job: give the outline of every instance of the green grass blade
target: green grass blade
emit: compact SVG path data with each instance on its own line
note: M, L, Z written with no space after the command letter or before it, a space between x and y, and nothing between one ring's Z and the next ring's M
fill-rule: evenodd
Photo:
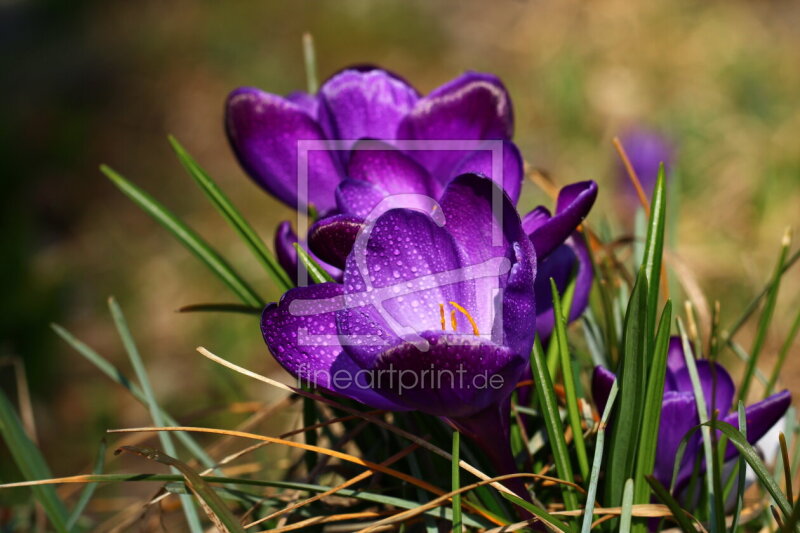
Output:
M87 505L91 499L98 485L97 483L89 483L82 492L76 504L71 511L67 526L71 531L82 515ZM103 473L107 444L105 439L102 439L100 445L93 470L93 474L97 475Z
M750 302L741 315L727 331L724 335L726 342L730 341L757 309L761 301L769 292L773 284L772 278L764 287L760 293ZM786 261L783 268L779 273L782 277L800 258L800 250L796 250Z
M16 464L24 478L28 480L45 479L51 477L51 472L38 447L34 444L26 433L19 417L4 392L0 389L0 433ZM66 507L52 486L34 486L32 489L34 496L46 513L53 528L60 533L70 531L68 524L68 513Z
M619 532L622 533L629 533L631 530L632 514L632 510L634 494L634 480L629 478L625 483L623 492L622 503Z
M736 488L736 504L733 509L733 517L731 523L731 533L736 533L736 529L739 524L739 517L741 516L744 505L744 496L745 484L747 473L747 469L744 463L744 459L740 453L739 455L736 478L739 485ZM747 439L747 415L744 408L744 403L739 402L738 412L739 418L739 430L744 438Z
M654 476L651 475L646 477L647 482L649 483L653 492L657 498L670 509L674 519L683 533L696 533L697 531L692 522L680 505Z
M459 464L460 450L460 434L457 430L453 432L452 444L451 475L451 491L455 492L460 489L460 468ZM453 533L459 533L463 530L461 500L461 493L456 493L452 499L452 508L453 518L452 529Z
M790 331L782 346L766 387L764 396L765 398L772 394L779 375L782 369L789 351L795 340L800 329L800 308L790 329Z
M298 243L294 243L294 246L297 251L299 259L308 272L311 279L316 283L334 282L334 281L330 274L321 267Z
M192 304L180 307L177 311L181 313L202 312L211 312L234 313L260 316L263 312L262 308L247 306L247 305L223 303L205 303L201 304Z
M573 433L573 440L579 467L583 479L587 479L589 475L589 466L578 403L571 358L567 344L566 321L561 305L561 299L554 279L550 277L551 292L553 300L555 339L551 339L551 343L557 344L566 399L566 403L569 422Z
M702 386L697 369L693 350L680 318L678 318L678 326L681 337L685 361L695 397L698 417L701 425L705 463L708 469L714 468L713 453L714 444L711 437L711 432L707 424L709 420L708 415L708 410ZM705 479L709 505L709 516L711 520L711 531L717 531L720 525L724 524L724 516L719 516L717 507L713 503L718 496L712 475L706 475Z
M560 352L558 348L559 342L549 342L546 353L547 363L551 376L554 381L557 379L560 362ZM563 296L559 302L562 312L561 316L563 317L564 323L568 323L568 316L563 315L563 310L571 310L576 284L576 280L574 277L567 286ZM555 338L554 335L551 335L551 340ZM554 313L554 321L556 315Z
M672 303L668 300L662 312L657 331L653 360L651 365L645 395L643 417L641 426L635 478L634 503L639 504L649 503L650 489L644 477L653 472L655 463L664 388L666 374L672 316ZM634 527L638 531L647 531L647 523L640 522Z
M798 525L798 521L800 521L800 499L795 504L791 516L785 521L784 526L784 531L797 531Z
M143 405L147 406L147 400L142 390L137 383L132 382L117 368L106 359L80 340L75 337L64 328L56 324L51 324L52 329L66 342L81 355L112 380L126 388L131 393L133 397ZM182 432L176 432L176 436L181 442L205 467L210 468L216 465L214 461L196 441L190 434ZM171 426L177 426L181 425L162 408L162 415L166 423Z
M606 429L606 425L617 396L618 388L617 381L615 380L610 391L601 419L595 442L595 446L589 487L588 487L581 533L590 533L593 520L593 512L595 504L602 462Z
M612 427L605 493L606 505L619 505L626 480L634 476L634 472L639 434L631 429L641 427L645 394L645 374L644 355L647 349L647 303L648 285L644 267L639 272L630 300L624 321L623 348L618 374L620 393L619 406Z
M145 398L150 415L154 424L160 427L164 425L165 421L151 385L145 366L139 352L121 309L113 297L110 297L108 303L111 314L113 318L119 335L133 367ZM198 515L190 497L186 496L180 496L181 502L191 531L202 533L203 529ZM177 453L171 437L165 432L159 432L158 437L167 455L175 457Z
M239 520L235 518L221 498L200 475L184 463L172 457L157 450L128 446L123 446L117 453L123 450L146 458L168 466L172 469L179 472L184 476L187 487L196 495L209 518L215 525L218 531L229 533L246 533ZM178 495L182 499L189 495Z
M290 278L252 227L235 207L210 176L184 148L175 137L170 135L168 139L181 163L188 173L200 187L225 219L241 238L283 292L295 286Z
M788 228L783 237L778 261L776 265L766 302L759 321L758 328L751 352L749 360L739 389L738 400L742 401L746 401L749 390L752 380L754 371L761 353L774 312L777 300L783 270L791 243L791 232Z
M564 435L564 431L552 382L540 341L537 336L531 356L531 366L536 387L535 388L540 410L545 422L548 439L551 445L558 476L565 481L574 482L574 478L568 450ZM577 508L577 498L572 489L566 486L562 486L563 499L566 509L572 510Z
M749 364L750 356L744 349L740 344L733 340L728 340L728 346L731 350L740 360L746 364ZM756 367L754 373L755 378L761 383L765 386L768 382L768 379L759 368Z
M307 31L302 37L304 63L307 82L307 92L312 95L316 93L319 85L318 82L316 56L313 35Z
M539 507L516 496L503 492L501 495L513 503L523 508L544 522L550 525L554 529L567 533L570 531L569 526L554 516Z
M311 398L303 397L303 425L308 428L314 426L318 421L318 416L316 402ZM304 455L304 459L307 471L311 473L317 465L317 454L307 451ZM306 444L313 445L317 444L318 437L317 430L313 430L304 432L304 437ZM303 389L313 393L312 388L308 386L304 386Z
M786 519L792 514L792 506L780 489L767 468L761 460L757 451L748 442L746 438L741 432L731 425L722 421L718 420L706 423L707 427L721 431L737 449L741 455L754 472L762 485L769 493Z
M410 470L412 475L420 479L424 477L416 455L412 453L407 457ZM420 506L431 500L428 493L419 487L415 487L414 491ZM427 533L438 533L438 529L436 525L436 521L427 515L424 520L424 526ZM445 507L441 507L440 510L446 509Z
M169 231L198 258L247 305L257 307L264 307L264 302L257 294L223 258L220 254L216 251L195 232L151 196L106 165L101 165L101 170L119 189L135 203Z
M651 202L643 265L648 283L647 307L648 311L647 318L647 334L650 339L649 343L652 345L652 339L655 333L660 281L662 270L662 265L666 212L666 182L664 166L661 162Z

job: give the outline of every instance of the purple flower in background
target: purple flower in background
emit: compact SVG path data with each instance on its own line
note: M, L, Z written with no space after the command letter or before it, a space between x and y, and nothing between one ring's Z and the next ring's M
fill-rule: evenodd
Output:
M254 181L275 197L293 208L302 208L307 201L323 216L338 214L364 217L383 197L392 194L414 193L439 198L449 182L463 173L476 173L490 177L501 184L513 203L517 201L522 183L523 165L518 149L510 140L513 133L513 114L511 100L502 82L491 74L468 72L424 96L399 76L377 68L365 67L342 70L325 82L315 96L300 92L283 97L247 87L233 91L226 102L226 127L229 140L242 166ZM298 143L302 141L320 141L331 149L308 151L308 190L305 198L298 198ZM296 263L292 233L284 230L277 235L278 245L287 250L284 266L292 274L291 266ZM482 145L480 141L502 141L502 177L493 174L491 144ZM437 141L452 141L446 148L425 145Z
M659 431L654 476L665 486L670 487L678 448L685 434L699 424L696 401L685 360L680 337L673 337L670 341L664 394ZM728 372L720 364L699 359L696 364L710 418L714 409L720 413L719 419L738 428L738 413L733 408L735 386ZM746 408L747 439L752 444L759 440L785 413L791 402L790 392L784 390ZM677 490L684 488L691 476L696 458L703 453L701 435L698 431L689 441L679 469L676 485ZM603 410L615 377L609 370L598 366L593 374L592 392L599 409ZM738 453L733 445L729 443L725 459L730 460Z
M418 410L445 418L477 441L503 473L515 468L508 443L508 399L528 363L536 329L534 282L536 275L536 254L510 199L488 179L468 174L449 182L437 203L433 199L424 214L418 209L390 209L353 231L362 232L346 258L342 283L326 283L293 289L263 311L262 332L272 354L287 371L302 381L377 408L392 410Z
M648 199L651 197L657 178L661 162L665 165L665 171L669 173L674 157L674 148L667 138L656 130L642 127L637 127L628 130L620 139L645 193ZM617 164L618 177L627 195L638 204L638 200L635 189L629 178L628 172L620 160Z

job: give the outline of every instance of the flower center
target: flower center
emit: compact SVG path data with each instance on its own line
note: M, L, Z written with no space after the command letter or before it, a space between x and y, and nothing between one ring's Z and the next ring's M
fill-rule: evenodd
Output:
M457 311L463 314L469 322L472 328L474 336L480 336L480 333L477 324L469 312L462 306L454 301L450 301L449 304L455 308L450 311L450 320L453 331L457 331L457 324L456 313ZM444 332L446 329L446 319L445 304L440 303L439 306L440 314L441 328Z

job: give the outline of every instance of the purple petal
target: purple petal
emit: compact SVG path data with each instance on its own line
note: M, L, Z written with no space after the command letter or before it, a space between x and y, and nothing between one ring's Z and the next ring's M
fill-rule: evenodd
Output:
M651 197L657 178L660 164L664 163L666 171L670 168L674 155L674 149L666 138L656 131L642 128L636 128L628 131L623 135L621 141L647 197ZM620 160L618 164L618 174L620 179L624 184L628 194L636 195L626 169Z
M746 429L748 442L753 445L770 430L784 415L791 404L791 395L787 389L756 403L746 407L745 412L747 425ZM738 428L738 413L734 412L722 419L728 423ZM729 444L726 454L726 460L730 459L738 453L733 445Z
M309 246L315 255L324 261L340 269L344 269L347 256L351 251L357 235L363 225L363 221L358 218L346 215L335 215L319 221L312 226L309 232Z
M536 316L533 282L536 277L536 256L523 230L519 216L510 200L497 185L489 179L467 174L457 178L448 185L440 202L445 218L446 227L457 243L468 265L486 264L499 259L498 267L506 265L511 267L508 277L499 276L496 269L493 276L475 280L473 285L478 302L485 302L479 306L477 320L484 324L493 323L492 331L497 341L509 344L518 352L528 354L532 346L533 337L530 333L535 330ZM492 318L496 305L493 300L498 288L502 290L503 315ZM504 338L500 340L501 332Z
M498 168L497 177L493 168L494 156L492 150L480 150L472 152L462 159L450 175L450 179L466 173L479 174L490 178L501 186L509 197L512 203L516 205L521 191L523 178L523 159L516 145L510 141L504 141L503 145L502 166Z
M549 221L552 217L550 212L545 206L538 206L522 217L522 223L524 231L529 235Z
M415 140L510 140L513 134L513 114L511 100L505 87L497 77L487 74L468 72L433 91L425 97L420 99L399 126L396 138ZM410 151L411 156L420 162L435 176L449 176L456 163L464 157L464 150L446 151Z
M572 322L582 315L588 305L594 275L590 255L584 238L577 230L564 244L557 248L540 263L535 285L537 317L537 331L542 339L550 338L554 325L554 317L550 279L554 279L560 295L564 295L572 276L573 271L576 267L575 289L572 300L568 321Z
M369 138L386 140L395 138L399 123L411 110L419 98L417 91L397 76L380 69L370 69L364 70L346 69L333 76L321 86L319 93L320 103L320 121L332 138L350 140Z
M349 177L369 182L379 187L388 194L414 193L429 196L437 196L440 191L426 170L415 161L400 151L382 141L361 141L354 146L348 166L348 173Z
M604 367L600 366L596 366L593 373L592 380L592 396L599 412L602 414L605 409L612 387L616 377L613 373Z
M434 415L450 417L467 417L485 409L507 398L513 390L526 364L525 358L519 357L508 348L485 342L475 337L459 336L437 332L427 332L423 334L429 345L428 351L421 351L410 343L404 343L387 350L376 363L373 376L380 376L383 370L385 379L372 381L379 392L401 398L405 405Z
M365 219L381 201L385 198L386 194L383 190L369 182L358 179L346 178L340 183L335 192L336 203L339 211L344 214L353 217Z
M709 418L714 409L726 415L731 409L735 390L735 386L732 379L728 373L721 365L705 360L697 360L696 366L707 407ZM676 372L667 374L666 390L674 390L693 394L694 390L689 373L688 368L684 368Z
M671 482L677 453L681 441L688 431L700 423L693 394L683 392L667 391L664 395L661 413L654 475L665 487L669 487ZM693 465L700 447L700 433L698 430L689 440L682 459L676 486L681 488L691 475Z
M286 272L295 284L297 283L298 273L298 256L297 251L294 247L294 243L298 242L297 236L291 226L290 221L283 221L277 226L274 238L274 248L277 261Z
M543 212L541 211L529 219L527 225L535 228L529 235L538 256L544 258L567 239L582 221L588 213L595 201L597 194L597 185L593 180L571 184L561 189L557 202L556 210L553 216L536 227L536 223L541 222Z
M682 344L682 340L680 336L672 336L669 341L668 356L667 364L669 373L676 373L686 368L685 358Z
M316 121L318 116L319 100L315 95L311 95L303 91L295 91L288 94L285 99L295 104L308 114L312 118Z
M406 410L404 406L378 393L367 386L367 375L342 349L338 342L335 320L335 306L343 304L342 287L332 282L293 289L284 294L279 303L268 306L262 316L261 329L265 340L271 352L284 369L304 383L310 383L379 409Z
M307 199L298 198L298 140L321 141L325 139L322 129L304 109L286 99L252 88L240 88L231 93L227 100L226 113L226 127L229 140L243 168L257 183L277 198L293 208L303 207ZM325 150L308 151L308 200L320 211L326 211L334 206L333 192L342 174L330 152Z
M350 308L339 313L338 320L340 334L348 339L344 349L365 366L370 366L376 357L388 347L427 331L442 331L440 305L446 305L449 325L450 302L455 301L473 314L476 310L474 296L466 289L461 268L463 264L456 244L446 229L438 226L429 216L412 210L396 209L386 213L377 220L371 230L362 232L363 242L357 242L347 260L344 277L345 290ZM461 317L457 322L459 332L472 336L472 330L467 320ZM381 338L380 342L358 342L367 335ZM491 325L478 324L484 333Z

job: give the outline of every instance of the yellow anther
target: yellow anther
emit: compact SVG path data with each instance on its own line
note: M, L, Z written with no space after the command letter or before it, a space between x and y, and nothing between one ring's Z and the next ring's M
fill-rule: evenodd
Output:
M478 327L476 323L473 318L467 310L456 302L450 301L449 303L459 311L465 315L471 325L475 336L479 336L480 334ZM451 311L451 321L453 326L453 330L456 331L456 326L455 311Z
M453 331L456 331L457 329L456 311L455 310L451 310L450 316L451 320L451 323Z
M441 329L444 331L446 328L445 313L444 304L439 304L440 313L441 325Z

